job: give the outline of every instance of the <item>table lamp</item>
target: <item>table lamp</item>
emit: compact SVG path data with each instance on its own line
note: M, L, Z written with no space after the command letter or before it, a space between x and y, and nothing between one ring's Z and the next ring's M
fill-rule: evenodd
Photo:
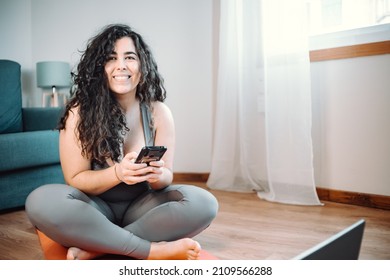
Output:
M58 107L60 97L63 101L63 106L66 101L65 95L61 94L57 92L57 88L64 87L70 87L70 81L71 83L70 74L70 67L69 63L65 62L57 61L43 61L36 64L37 79L37 83L38 87L45 89L46 88L51 88L53 92L49 93L43 93L42 106L45 106L45 101L48 95L50 98L50 106L54 107Z

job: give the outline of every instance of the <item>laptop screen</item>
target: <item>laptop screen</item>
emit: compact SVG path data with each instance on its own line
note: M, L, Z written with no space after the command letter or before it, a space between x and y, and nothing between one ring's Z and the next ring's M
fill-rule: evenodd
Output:
M294 259L299 260L357 260L359 257L360 250L365 224L365 220L362 219L347 228L332 236L324 241L304 252L295 257Z

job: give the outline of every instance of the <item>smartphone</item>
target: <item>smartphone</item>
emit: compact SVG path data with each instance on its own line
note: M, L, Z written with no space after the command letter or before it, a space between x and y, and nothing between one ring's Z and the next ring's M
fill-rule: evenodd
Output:
M149 166L149 162L153 161L157 161L160 160L166 151L168 149L164 146L146 146L142 148L135 162L136 163L147 163Z

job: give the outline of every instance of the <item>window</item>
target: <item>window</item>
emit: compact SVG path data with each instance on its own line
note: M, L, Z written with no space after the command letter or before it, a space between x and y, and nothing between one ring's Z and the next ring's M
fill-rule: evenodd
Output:
M314 35L340 31L364 27L383 24L390 23L390 0L307 0L309 23L309 34Z

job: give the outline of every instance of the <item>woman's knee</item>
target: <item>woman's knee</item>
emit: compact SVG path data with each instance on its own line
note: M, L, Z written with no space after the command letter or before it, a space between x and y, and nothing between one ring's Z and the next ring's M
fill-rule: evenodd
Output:
M28 213L34 212L37 210L41 209L41 208L45 201L46 201L50 198L48 194L46 193L50 192L50 189L55 188L56 188L57 184L48 184L39 187L32 191L28 196L26 200L25 206Z
M192 210L197 216L202 217L210 222L216 217L218 210L219 206L218 202L216 198L213 194L206 190L202 188L196 186L188 185L183 185L177 189L183 194L184 200L187 200L191 205Z
M219 207L218 201L214 195L206 190L202 189L203 193L203 198L202 200L204 204L201 207L205 209L207 215L209 216L210 222L216 217Z
M48 184L39 187L31 192L26 199L25 208L27 215L32 223L35 224L40 221L50 219L53 215L53 213L57 213L63 210L61 204L61 200L64 200L72 190L72 187L62 184Z

